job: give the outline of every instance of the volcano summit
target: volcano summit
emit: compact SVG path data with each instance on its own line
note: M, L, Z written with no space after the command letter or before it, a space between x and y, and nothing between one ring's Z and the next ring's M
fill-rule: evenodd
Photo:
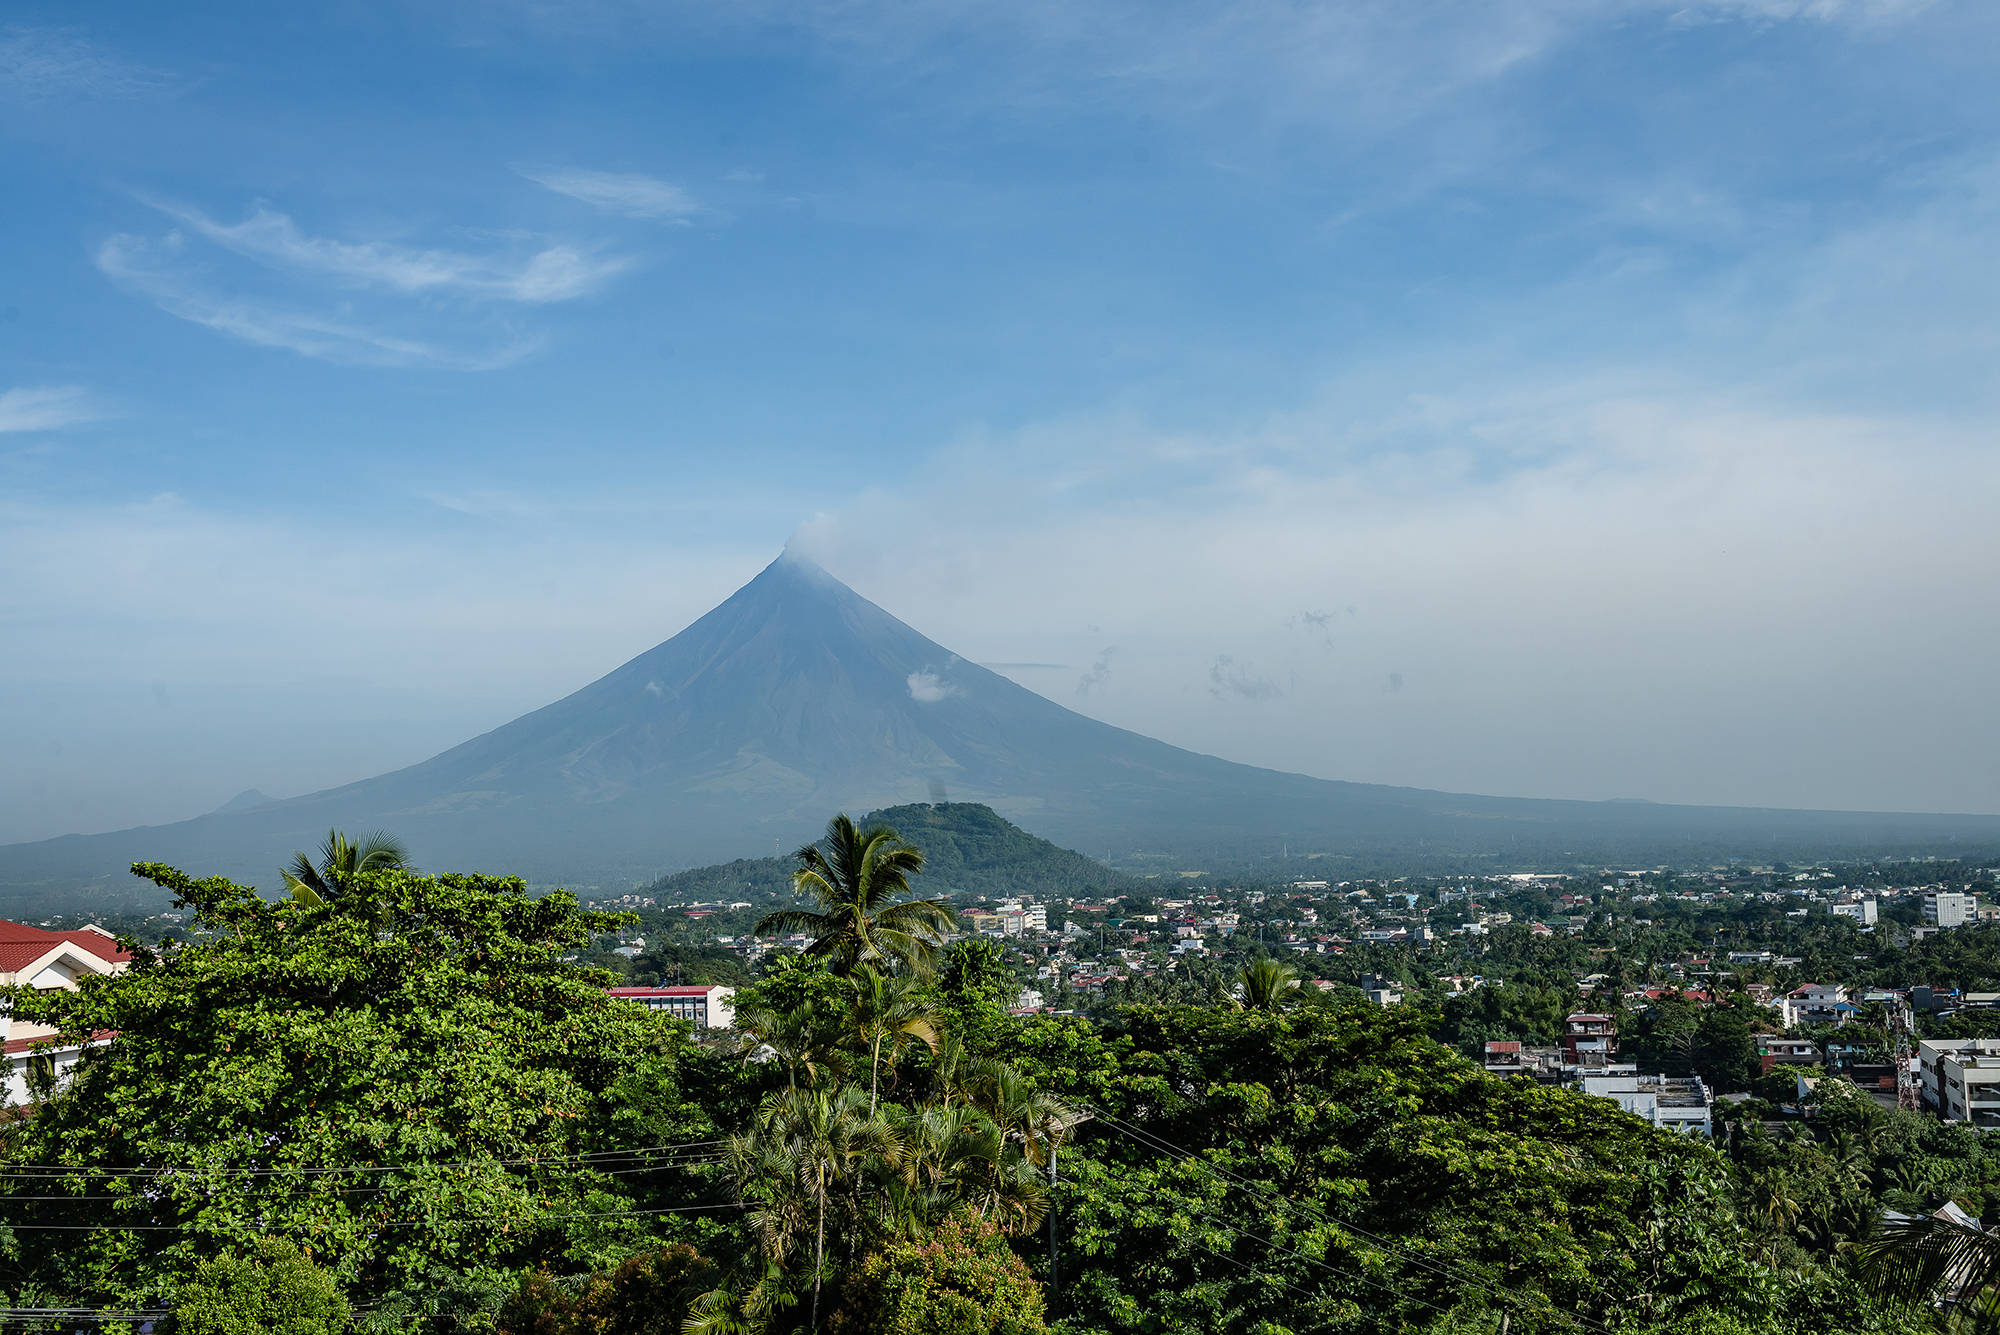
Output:
M1156 853L1182 865L1222 868L1290 850L1334 855L1334 866L1536 866L2000 849L2000 817L1834 813L1478 797L1310 778L1198 755L1076 714L934 643L804 559L788 553L684 631L565 698L404 770L295 799L231 807L179 824L0 847L0 893L40 899L114 881L132 860L164 860L197 871L268 883L293 849L313 847L329 827L393 830L428 868L517 872L533 881L626 886L670 868L788 848L814 835L829 814L924 800L938 790L990 805L1040 836L1120 862Z

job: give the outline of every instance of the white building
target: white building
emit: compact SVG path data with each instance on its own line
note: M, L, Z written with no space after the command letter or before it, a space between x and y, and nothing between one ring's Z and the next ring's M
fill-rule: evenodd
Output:
M646 986L616 987L609 989L609 995L630 1001L692 1023L696 1030L733 1028L733 999L735 988L726 985Z
M1710 1135L1713 1096L1699 1079L1620 1073L1616 1074L1585 1074L1581 1082L1584 1093L1613 1100L1626 1110L1656 1126L1691 1134Z
M2000 1039L1973 1039L1921 1040L1918 1045L1918 1076L1923 1100L1944 1121L1966 1122L1985 1127L2000 1126Z
M1925 894L1923 901L1923 918L1926 925L1942 928L1950 928L1960 926L1974 918L1977 912L1976 895L1957 892L1931 892Z
M1872 898L1852 903L1834 904L1828 907L1831 915L1849 917L1861 926L1870 926L1878 922L1878 901Z
M118 974L128 967L131 955L119 949L113 934L94 926L74 931L52 932L17 923L0 921L0 986L27 986L39 989L75 989L82 978ZM19 1020L0 1008L0 1047L4 1047L4 1094L0 1094L0 1105L15 1107L30 1101L29 1077L32 1067L43 1063L59 1082L73 1067L86 1047L101 1045L109 1039L101 1035L84 1042L58 1041L53 1027Z
M1808 1023L1828 1023L1843 1025L1852 1020L1855 1010L1845 986L1833 984L1809 984L1793 990L1775 1003L1784 1026L1789 1028Z

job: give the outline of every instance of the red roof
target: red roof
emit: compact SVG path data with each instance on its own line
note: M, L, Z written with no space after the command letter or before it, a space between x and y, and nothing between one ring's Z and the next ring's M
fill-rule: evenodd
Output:
M633 998L656 997L668 998L675 997L706 997L717 985L687 985L683 986L626 986L609 988L608 995Z
M1485 1045L1485 1051L1490 1054L1509 1053L1518 1053L1522 1048L1522 1043L1518 1041L1488 1041Z
M130 962L131 953L118 949L115 938L100 929L53 932L18 923L0 920L0 971L15 972L31 964L62 943L68 943L107 963Z
M58 1051L72 1050L80 1047L106 1043L117 1036L116 1031L105 1030L94 1032L87 1044L81 1045L53 1034L34 1037L7 1039L3 1045L5 1055L10 1056L29 1051L41 1045L51 1045Z

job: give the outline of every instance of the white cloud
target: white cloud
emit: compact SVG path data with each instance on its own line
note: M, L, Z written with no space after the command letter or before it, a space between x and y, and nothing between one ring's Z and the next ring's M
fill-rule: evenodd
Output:
M658 178L644 175L573 169L521 172L524 177L553 191L601 210L641 219L684 222L702 212L701 205L683 188Z
M921 703L936 703L962 693L960 688L946 681L934 671L925 670L910 673L907 678L907 686L912 699Z
M126 233L106 239L95 254L96 267L114 282L149 299L169 314L257 345L285 349L302 355L338 363L385 367L424 367L461 370L491 370L514 363L534 349L531 341L514 340L478 350L458 349L427 340L398 335L357 323L211 291L191 272L175 236L157 244Z
M0 393L0 433L45 431L99 419L104 414L93 404L85 389L75 386L33 388L15 387Z
M473 254L436 248L419 249L382 242L348 242L306 235L289 216L260 205L239 224L219 223L197 209L149 199L147 203L183 223L194 233L233 252L279 268L323 274L354 284L382 287L404 293L447 292L534 305L565 301L596 292L611 278L632 267L626 258L592 256L568 244L549 245L525 255Z
M42 29L11 28L0 33L0 99L34 102L64 97L131 98L162 91L173 85L170 76L113 57L72 33Z

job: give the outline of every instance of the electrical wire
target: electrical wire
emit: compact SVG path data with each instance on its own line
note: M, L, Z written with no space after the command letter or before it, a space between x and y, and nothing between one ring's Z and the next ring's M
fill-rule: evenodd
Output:
M726 1146L726 1138L617 1150L608 1150L568 1156L535 1156L507 1159L472 1160L394 1165L371 1164L278 1166L262 1168L215 1168L168 1166L154 1168L48 1164L21 1164L0 1166L0 1179L65 1178L83 1174L116 1178L306 1176L354 1173L385 1173L493 1167L559 1167L564 1165L613 1163L643 1155Z

